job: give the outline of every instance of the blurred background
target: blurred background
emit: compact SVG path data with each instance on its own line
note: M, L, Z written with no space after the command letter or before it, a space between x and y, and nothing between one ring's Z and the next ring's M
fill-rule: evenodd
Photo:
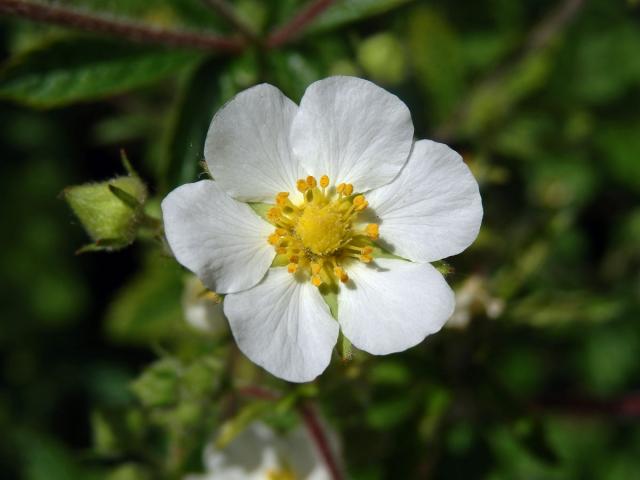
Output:
M33 480L174 478L198 469L203 442L221 424L252 408L251 418L263 416L283 428L296 421L292 409L267 413L252 401L231 399L239 379L312 400L341 439L347 478L370 480L392 478L583 479L626 480L639 477L640 465L640 3L634 0L483 0L472 2L433 0L350 0L315 3L319 10L269 48L248 47L240 51L194 44L169 47L163 38L132 43L83 31L97 28L76 20L72 29L31 20L54 20L37 8L81 9L82 15L200 34L240 38L237 24L202 0L62 0L30 4L34 9L21 10L15 1L0 0L0 195L2 287L0 349L0 477ZM377 358L356 351L352 361L334 360L328 371L304 393L261 372L233 353L229 333L204 333L186 324L182 302L185 275L143 228L132 245L117 252L75 253L91 240L63 198L66 187L126 175L119 156L122 147L148 188L147 215L159 216L158 201L172 188L198 177L206 128L215 110L239 91L259 82L271 82L297 102L310 82L336 73L368 78L399 96L410 108L418 137L444 141L461 153L481 185L485 214L482 231L475 245L443 266L457 294L457 310L447 329L408 352ZM262 35L288 23L307 3L301 0L229 2L247 30Z

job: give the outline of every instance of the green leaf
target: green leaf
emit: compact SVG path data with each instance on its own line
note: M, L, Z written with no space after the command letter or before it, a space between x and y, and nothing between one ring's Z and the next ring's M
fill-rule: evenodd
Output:
M410 53L409 57L413 62L413 67L417 75L417 80L434 107L436 119L444 119L450 114L462 96L465 88L465 73L464 52L458 36L446 19L434 11L425 8L414 11L409 21L408 37Z
M167 190L195 180L204 157L204 144L208 127L215 112L222 102L219 83L220 72L222 67L219 60L215 59L205 62L197 67L187 80L174 112L166 145L163 149L163 157L161 161L164 166Z
M144 406L149 407L159 407L173 405L178 401L179 389L180 366L178 362L170 358L165 358L155 362L144 371L131 385L131 390Z
M0 97L38 108L58 107L81 101L100 99L152 84L192 65L202 54L190 52L165 50L85 37L66 38L47 42L13 57L0 72Z
M372 428L378 430L384 430L392 428L404 421L410 416L416 404L416 399L415 395L403 395L391 399L379 401L368 408L365 415L367 424Z
M319 59L309 54L305 55L296 51L282 51L278 50L271 53L267 59L271 72L272 78L271 82L278 86L287 96L297 102L301 99L308 85L323 77L319 63Z
M110 336L124 343L147 343L151 341L173 337L177 328L181 325L182 313L180 298L183 288L182 273L175 263L166 259L151 262L128 284L124 287L110 307L107 313L107 330Z
M163 28L184 28L185 25L189 26L206 28L210 31L218 31L223 29L225 25L225 20L218 15L204 2L200 0L164 0L160 1L140 0L64 0L59 2L74 6L85 11L95 12L102 15L130 19Z
M617 182L635 191L640 193L640 137L638 133L640 128L640 122L636 121L631 122L627 121L603 125L596 134L595 141L601 155L603 166Z
M409 3L412 0L343 0L345 1L336 2L318 17L306 30L307 33L314 33L325 32L366 18L384 13Z
M567 94L587 103L600 104L606 104L637 84L640 79L640 57L637 53L637 47L640 41L640 34L635 23L629 22L621 22L609 28L588 36L572 45L571 58L566 59L570 70L565 73L571 77L569 79L559 75L555 78L561 78Z
M363 41L358 47L357 55L359 63L370 78L375 81L384 84L394 85L400 83L404 78L406 67L406 58L403 45L398 37L390 33L386 32L371 36Z
M225 61L215 58L204 61L193 70L182 86L182 91L174 110L166 137L166 141L162 147L160 162L163 186L160 190L169 190L179 185L197 180L199 169L207 167L204 163L204 145L208 129L216 110L233 97L236 93L257 83L257 57L254 52L249 51L243 55L230 61Z
M97 480L101 478L99 474L82 466L75 455L62 444L56 440L34 433L25 433L18 436L17 441L24 460L22 467L22 477L26 480Z

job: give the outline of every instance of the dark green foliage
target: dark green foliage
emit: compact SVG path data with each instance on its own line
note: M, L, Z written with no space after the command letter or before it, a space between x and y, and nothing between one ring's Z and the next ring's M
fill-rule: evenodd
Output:
M202 469L201 450L208 439L226 443L257 418L284 432L299 422L299 406L311 400L340 437L349 478L552 479L628 480L640 472L639 386L640 316L640 30L638 2L599 0L576 2L485 0L478 2L347 0L333 3L296 40L271 51L254 45L240 53L212 53L138 44L2 19L3 65L0 69L0 141L2 304L0 417L2 477L32 480L126 480L177 479ZM456 292L471 299L456 312L455 323L411 350L385 357L368 356L342 339L329 369L313 384L297 387L270 377L238 353L230 333L206 334L186 324L182 301L187 273L174 262L161 240L159 203L170 189L208 176L202 165L204 140L213 113L240 90L267 80L298 102L310 82L336 73L369 76L408 103L418 137L445 141L461 153L480 183L485 214L481 234L471 249L439 266ZM235 30L199 0L69 1L52 2L159 27L220 34ZM88 202L108 201L117 207L112 231L126 231L125 242L96 250L135 245L118 253L73 255L88 240L59 195L67 186L92 182L103 187ZM251 26L263 34L285 24L306 1L231 1ZM124 147L144 184L109 186L109 179L123 175L119 149ZM557 7L580 3L576 11L557 16ZM267 396L244 390L249 384L267 388ZM87 208L82 222L95 220L95 210ZM131 208L140 224L130 225Z

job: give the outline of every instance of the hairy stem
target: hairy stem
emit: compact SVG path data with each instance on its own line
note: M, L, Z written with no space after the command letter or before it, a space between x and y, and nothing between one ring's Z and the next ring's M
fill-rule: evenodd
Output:
M287 23L282 27L271 33L267 41L268 48L275 48L285 44L297 37L307 26L313 20L325 10L334 3L333 0L315 0L306 6Z
M129 21L107 18L91 13L69 8L16 0L0 0L0 14L9 15L30 20L72 28L90 32L109 35L137 42L211 51L237 52L244 48L244 43L241 39L224 37L211 34L162 29Z

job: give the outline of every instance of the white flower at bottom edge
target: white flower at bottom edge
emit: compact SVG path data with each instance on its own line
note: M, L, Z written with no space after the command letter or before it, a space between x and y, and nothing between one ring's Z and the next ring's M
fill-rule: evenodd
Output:
M272 85L262 84L243 91L219 110L213 119L205 143L205 158L215 181L205 180L178 187L161 202L167 239L177 261L195 273L210 290L226 295L223 308L239 348L252 360L276 376L296 382L311 381L327 367L340 329L355 347L373 354L387 354L408 349L439 330L454 311L453 293L440 273L428 263L462 252L476 239L483 211L477 183L459 155L445 145L427 140L414 142L412 120L406 105L397 97L366 80L350 77L331 77L309 85L298 107ZM337 291L337 319L333 318L321 292L328 287ZM264 221L246 202L273 203ZM377 245L394 254L395 258L378 257Z
M187 323L196 330L213 335L226 330L226 321L224 317L221 297L207 289L196 276L190 275L184 280L184 287L182 295L182 306L183 314Z
M183 480L328 480L332 478L324 461L306 429L300 426L284 435L279 435L264 423L256 422L251 424L224 448L218 450L212 443L205 448L203 457L206 473L199 475L189 475ZM337 441L332 431L326 430L332 448L336 453Z

